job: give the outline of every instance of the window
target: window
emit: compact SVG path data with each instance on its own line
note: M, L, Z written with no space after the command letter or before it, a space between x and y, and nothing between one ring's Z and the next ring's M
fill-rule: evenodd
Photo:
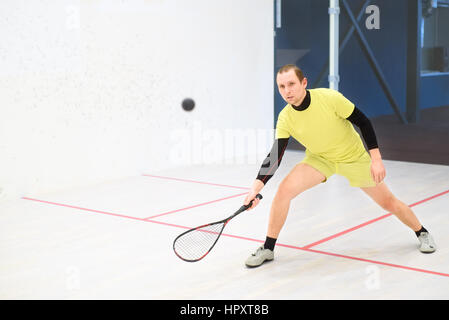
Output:
M444 73L449 73L449 0L423 0L422 5L422 17L423 17L421 33L422 56L421 67L421 71L423 75Z

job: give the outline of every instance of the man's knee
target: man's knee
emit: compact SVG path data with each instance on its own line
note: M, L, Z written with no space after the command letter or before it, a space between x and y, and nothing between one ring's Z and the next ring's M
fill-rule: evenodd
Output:
M300 192L301 194L301 188L290 179L287 178L282 181L278 187L278 189L276 195L279 199L287 200L291 200L296 197Z
M399 211L402 205L402 202L401 202L396 198L394 196L390 196L383 200L382 201L380 204L382 207L382 208L391 213L394 213Z

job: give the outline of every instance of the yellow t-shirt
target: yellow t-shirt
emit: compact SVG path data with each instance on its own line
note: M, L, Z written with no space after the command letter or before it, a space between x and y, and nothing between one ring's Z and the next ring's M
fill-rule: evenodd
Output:
M291 136L303 145L308 151L334 162L351 162L356 160L361 157L366 150L360 137L352 125L346 118L350 116L355 108L354 104L337 91L332 89L322 88L317 89L309 89L310 95L310 105L304 110L300 111L296 110L288 103L279 114L276 127L276 139L287 138Z

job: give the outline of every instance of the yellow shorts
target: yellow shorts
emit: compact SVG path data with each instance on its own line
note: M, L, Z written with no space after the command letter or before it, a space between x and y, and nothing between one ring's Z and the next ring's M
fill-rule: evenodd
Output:
M371 159L368 153L364 152L360 158L353 162L333 162L313 153L306 151L306 156L301 162L309 165L321 172L326 178L323 183L334 174L337 174L345 177L353 187L374 187L376 184L371 175Z

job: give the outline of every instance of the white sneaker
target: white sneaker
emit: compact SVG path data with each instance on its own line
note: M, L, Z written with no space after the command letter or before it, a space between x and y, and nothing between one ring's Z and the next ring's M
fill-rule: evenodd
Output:
M266 261L270 261L274 259L274 253L272 250L268 249L264 249L263 245L257 249L255 253L254 253L246 260L245 265L248 267L257 267L261 265Z
M418 238L419 242L420 240L420 245L419 250L423 253L432 253L436 250L436 246L433 237L427 232L421 232L420 236Z

